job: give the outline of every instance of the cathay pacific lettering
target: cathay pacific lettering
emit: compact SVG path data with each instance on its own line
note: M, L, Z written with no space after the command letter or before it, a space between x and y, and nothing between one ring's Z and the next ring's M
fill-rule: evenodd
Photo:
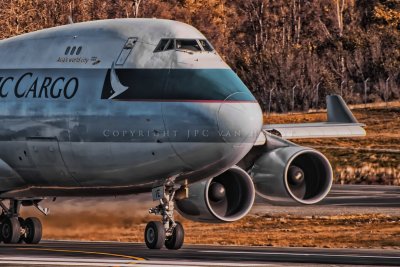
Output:
M47 98L56 99L60 98L71 99L75 96L78 90L79 86L79 81L77 78L73 77L69 79L62 77L54 78L50 77L46 77L42 79L38 77L34 77L34 73L25 73L17 79L13 77L0 77L0 98L5 98L9 96L9 94L14 94L16 98Z

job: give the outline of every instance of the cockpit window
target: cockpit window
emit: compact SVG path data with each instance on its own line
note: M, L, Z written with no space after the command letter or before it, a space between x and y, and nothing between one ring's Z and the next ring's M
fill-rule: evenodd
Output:
M155 52L159 52L164 51L164 49L170 40L171 39L162 39L159 43L154 51Z
M196 52L197 51L202 51L200 46L197 40L191 40L181 39L177 39L176 42L176 49L187 50Z
M205 51L210 52L214 51L214 49L211 45L207 40L199 40L199 42Z
M199 40L191 39L161 39L154 52L160 52L164 51L177 49L180 50L187 50L193 52L201 52L203 51L210 52L214 51L214 49L208 41L204 39Z
M175 49L175 40L173 39L171 39L166 48L165 51L167 50L171 50Z

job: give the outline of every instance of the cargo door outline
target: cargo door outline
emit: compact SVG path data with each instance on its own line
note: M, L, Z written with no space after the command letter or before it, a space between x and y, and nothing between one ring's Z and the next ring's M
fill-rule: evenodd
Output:
M125 44L118 57L116 61L115 65L120 66L124 65L127 59L132 52L132 51L136 44L138 40L138 38L136 37L130 37Z
M74 178L68 169L62 156L62 155L58 139L56 138L28 138L27 143L28 149L31 159L40 175L41 175L41 181L46 183L51 186L63 186L72 187L80 185Z

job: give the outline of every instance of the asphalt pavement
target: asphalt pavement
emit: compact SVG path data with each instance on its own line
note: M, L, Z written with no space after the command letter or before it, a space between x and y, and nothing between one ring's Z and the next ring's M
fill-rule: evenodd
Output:
M45 241L38 245L0 245L0 266L262 266L287 266L304 265L309 266L321 264L336 265L345 265L400 266L400 250L376 250L340 249L292 248L252 247L185 245L181 250L173 251L164 249L158 250L148 250L144 244L111 242L82 242L60 241Z

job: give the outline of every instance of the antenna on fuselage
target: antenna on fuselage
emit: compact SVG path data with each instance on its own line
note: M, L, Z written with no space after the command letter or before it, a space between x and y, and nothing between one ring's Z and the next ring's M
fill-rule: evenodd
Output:
M71 16L68 16L68 20L69 24L74 24L74 22Z

